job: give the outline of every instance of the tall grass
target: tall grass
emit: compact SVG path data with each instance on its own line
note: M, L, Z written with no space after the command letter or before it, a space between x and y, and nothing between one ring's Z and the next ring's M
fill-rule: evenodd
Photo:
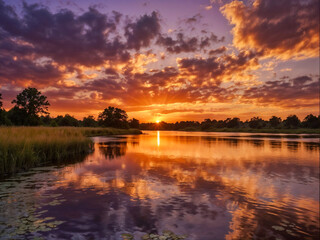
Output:
M32 167L55 163L62 163L71 159L73 159L91 151L93 147L93 142L88 136L106 135L125 134L137 134L141 132L138 130L127 130L107 128L87 128L59 127L55 128L51 127L0 127L0 175L10 174L15 172L28 169Z

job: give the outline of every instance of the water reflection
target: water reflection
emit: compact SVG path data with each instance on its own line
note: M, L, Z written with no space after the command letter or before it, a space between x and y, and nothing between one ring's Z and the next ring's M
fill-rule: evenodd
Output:
M118 157L122 156L126 154L127 144L127 142L115 141L112 141L108 142L100 142L98 143L99 149L99 151L103 153L105 156L105 158L111 160L117 157Z
M304 145L305 149L309 151L319 151L320 145L319 143L312 142L308 143L310 142L305 142Z
M133 232L137 239L146 232L160 232L167 229L172 230L178 234L188 234L189 239L319 239L319 144L317 139L293 138L262 138L240 135L236 137L225 134L166 132L157 131L143 135L117 138L95 138L95 151L82 163L44 172L36 170L27 176L21 176L1 182L0 209L1 214L5 210L6 214L0 215L0 236L6 236L17 228L17 221L22 227L25 221L17 220L18 212L22 217L25 212L45 225L38 228L18 228L21 239L37 236L54 239L82 238L87 239L119 239L122 232ZM51 221L51 225L45 224Z
M282 147L282 143L283 142L279 141L270 140L269 143L270 147L274 149L281 149Z
M287 142L286 144L288 149L292 151L297 151L301 146L300 147L301 143L299 142Z
M157 131L157 146L160 146L160 131Z

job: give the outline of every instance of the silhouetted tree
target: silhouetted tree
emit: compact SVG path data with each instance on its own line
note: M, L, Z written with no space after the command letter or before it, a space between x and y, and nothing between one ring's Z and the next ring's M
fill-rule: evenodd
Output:
M70 114L65 114L65 116L64 117L60 115L56 117L56 119L55 120L59 127L60 126L69 126L78 127L79 125L79 121L75 118L74 117L69 115Z
M8 111L7 115L9 119L12 123L14 125L20 126L22 125L26 125L26 119L28 118L27 111L26 113L25 109L19 108L15 106L16 107L14 107ZM31 125L33 124L29 124L27 125Z
M265 127L266 125L265 121L259 117L254 117L250 119L249 123L249 127L251 128L255 128L259 129Z
M299 119L296 115L291 115L287 117L286 120L283 121L285 127L288 128L296 128L300 127L301 123Z
M0 92L0 125L11 125L11 121L7 118L7 114L6 110L2 108L3 104L1 100L2 100L2 96Z
M269 119L269 121L266 121L259 117L254 117L247 121L243 122L238 118L228 118L225 120L214 120L206 119L200 123L196 121L182 121L173 123L161 122L157 124L155 123L140 123L140 129L147 130L202 130L204 131L217 128L236 128L240 127L251 128L263 128L267 127L282 128L284 124L285 127L297 128L301 126L300 121L295 115L289 117L282 122L281 118L274 116ZM320 128L320 114L318 118L310 113L303 122L303 127L314 128Z
M212 123L210 119L206 119L202 122L201 123L201 130L206 130L210 128L211 126L212 128Z
M83 120L83 126L86 127L95 127L97 126L97 122L92 115L87 116L89 117L84 117Z
M15 120L13 121L19 122L21 121L16 118L21 118L22 116L23 121L24 122L20 125L38 125L41 123L39 118L39 114L48 114L47 109L48 111L49 102L47 101L47 97L43 95L35 88L29 88L31 87L24 89L22 92L17 95L16 99L11 102L15 104L15 106L12 111L11 114L11 118ZM14 116L14 114L18 114L18 116Z
M226 125L225 121L221 120L219 120L218 122L217 120L216 127L219 128L225 128L226 126Z
M130 128L134 128L139 129L139 124L140 126L139 122L140 121L134 118L130 120L129 121L129 126Z
M58 127L59 126L56 120L57 119L52 119L50 122L50 126L53 127Z
M274 116L272 116L269 120L270 126L274 128L280 127L278 126L280 125L282 120L281 119L281 118Z
M24 109L28 115L31 115L38 116L39 112L41 114L48 114L47 109L48 111L48 106L51 104L47 101L47 97L43 95L35 88L29 88L31 87L27 88L17 95L16 99L11 102L15 103L17 108Z
M147 130L155 130L154 125L154 123L141 123L140 125L140 129Z
M320 128L320 115L317 117L311 114L307 115L309 116L306 116L302 123L303 127L310 128Z
M12 125L11 121L9 120L7 116L7 112L3 109L0 109L0 127L1 125L5 125L9 126Z
M239 118L235 118L231 119L229 117L226 121L226 127L231 128L239 128L240 126L240 120Z
M200 129L201 125L199 122L195 121L182 121L178 123L178 129L183 130L195 130ZM169 123L162 122L161 126L163 127L160 129L165 129L172 130L176 127ZM169 128L164 128L167 127Z
M98 121L99 125L102 126L106 127L125 128L129 128L129 125L127 121L128 117L127 113L123 110L118 108L116 108L109 106L108 108L104 109L104 111L103 112L99 114Z
M51 123L52 119L49 114L45 116L41 116L40 119L42 125L44 125L49 126Z

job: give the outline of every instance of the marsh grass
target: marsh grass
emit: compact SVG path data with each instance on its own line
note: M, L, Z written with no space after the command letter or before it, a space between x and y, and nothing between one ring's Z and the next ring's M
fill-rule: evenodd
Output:
M32 167L53 164L60 164L92 151L93 147L93 142L88 136L124 134L137 134L141 131L132 129L127 130L107 128L87 128L59 127L55 128L51 127L0 127L0 175L7 175L19 171L28 169Z

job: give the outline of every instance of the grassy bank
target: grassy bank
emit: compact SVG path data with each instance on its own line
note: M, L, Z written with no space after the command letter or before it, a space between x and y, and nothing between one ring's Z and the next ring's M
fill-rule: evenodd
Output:
M137 134L141 134L141 131L137 129L125 129L107 128L103 128L85 127L82 127L78 128L74 128L80 130L82 134L88 137L99 136L119 135L128 135Z
M320 134L320 129L310 129L306 128L292 129L273 129L269 128L263 129L243 128L211 128L204 131L205 132L236 132L255 133L276 133L295 134ZM188 128L184 129L179 131L202 131L201 129L193 128Z
M10 174L15 172L28 169L32 167L50 164L62 163L65 161L76 158L89 152L92 150L93 144L88 136L93 136L127 134L139 134L140 130L130 129L126 130L122 129L104 128L84 128L62 127L53 128L51 127L0 127L0 175Z

